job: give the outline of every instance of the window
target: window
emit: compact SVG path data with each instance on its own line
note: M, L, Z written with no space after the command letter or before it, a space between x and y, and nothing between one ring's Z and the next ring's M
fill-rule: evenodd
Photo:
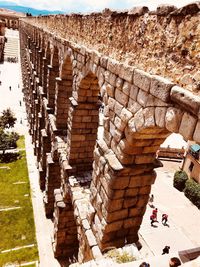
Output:
M194 165L194 164L195 163L191 162L189 167L189 171L192 172Z

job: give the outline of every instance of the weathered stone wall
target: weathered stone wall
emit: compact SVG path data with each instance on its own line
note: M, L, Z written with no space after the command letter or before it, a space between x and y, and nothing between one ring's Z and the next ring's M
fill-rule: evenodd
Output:
M161 165L156 156L156 152L160 145L171 132L181 133L185 140L193 140L200 143L200 97L178 86L174 83L160 76L151 74L137 68L116 60L88 47L82 45L82 41L75 43L73 35L64 39L55 32L44 27L42 21L48 19L54 21L55 17L41 18L41 25L37 24L40 19L20 20L20 29L21 56L24 92L29 123L40 175L40 184L45 196L44 200L46 215L54 219L54 251L56 257L78 257L80 261L86 261L98 257L109 247L123 247L126 242L131 243L138 241L138 233L147 204L151 187L156 177L154 169ZM97 139L97 133L99 126L99 114L104 103L103 118L103 132ZM129 15L117 14L122 30L124 19ZM90 23L97 15L91 15L84 23ZM63 22L64 17L57 18L57 25ZM73 16L65 19L72 20L80 16ZM109 14L107 20L113 19ZM102 19L105 15L98 15ZM108 52L112 46L108 45Z
M67 39L91 49L94 49L103 54L130 65L135 66L150 73L160 75L169 79L190 90L200 91L200 75L199 71L200 65L200 42L199 3L195 4L191 4L180 9L165 6L158 8L156 12L148 12L148 9L143 8L124 12L118 12L106 10L102 13L96 13L88 15L75 14L73 15L63 15L29 18L27 21L53 33L57 36Z

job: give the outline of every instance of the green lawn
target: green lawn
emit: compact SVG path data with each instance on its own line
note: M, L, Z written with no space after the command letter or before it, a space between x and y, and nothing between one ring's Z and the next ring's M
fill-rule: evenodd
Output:
M24 136L20 136L17 142L17 146L20 150L21 149L25 148L25 143Z
M31 199L30 198L31 193L29 184L27 168L25 151L20 151L20 158L14 162L8 163L0 163L0 210L1 209L17 207L21 207L19 209L3 211L0 211L0 266L4 266L7 262L14 262L18 263L27 262L38 260L37 246L29 248L25 248L15 251L1 253L1 251L32 244L36 244L35 231ZM19 148L24 148L24 141L21 137L18 142ZM1 167L10 167L6 169Z

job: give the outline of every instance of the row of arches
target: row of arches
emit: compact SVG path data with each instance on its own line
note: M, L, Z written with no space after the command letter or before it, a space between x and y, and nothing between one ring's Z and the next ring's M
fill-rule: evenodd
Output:
M198 136L197 132L199 123L198 116L186 108L171 99L172 91L174 84L164 80L108 59L84 48L53 36L28 24L22 23L21 27L22 63L26 101L27 105L36 153L41 166L41 184L46 194L46 211L49 216L53 214L55 202L54 189L61 188L55 195L62 195L64 203L62 213L60 206L55 206L60 217L55 219L57 223L55 232L56 248L56 255L61 256L65 253L72 253L72 244L77 251L82 235L77 242L77 223L73 217L75 207L72 205L71 186L68 182L71 176L75 177L92 171L92 178L90 186L90 203L94 209L93 216L89 223L92 232L101 251L111 246L122 247L126 242L130 243L138 241L138 233L147 204L151 187L156 177L154 169L161 165L156 158L156 152L159 146L171 132L180 132L187 139L194 139ZM98 141L97 134L99 123L99 95L103 97L104 108L103 133ZM60 238L61 232L72 237L67 239ZM61 228L59 218L66 219ZM74 227L70 233L67 224ZM64 251L64 247L69 249Z

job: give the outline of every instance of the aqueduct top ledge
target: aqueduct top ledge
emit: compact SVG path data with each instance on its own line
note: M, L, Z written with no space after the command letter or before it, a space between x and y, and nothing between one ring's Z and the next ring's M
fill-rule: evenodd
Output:
M135 8L128 11L121 11L117 12L106 9L101 13L93 13L89 15L76 14L36 17L22 19L23 22L29 23L41 28L45 31L48 30L55 36L70 40L77 44L86 46L87 48L94 49L102 54L130 65L135 66L149 73L159 75L167 78L183 87L198 93L200 81L200 75L199 71L200 63L200 28L199 17L200 3L196 2L187 5L179 9L173 6L159 6L156 11L149 11L147 7Z

